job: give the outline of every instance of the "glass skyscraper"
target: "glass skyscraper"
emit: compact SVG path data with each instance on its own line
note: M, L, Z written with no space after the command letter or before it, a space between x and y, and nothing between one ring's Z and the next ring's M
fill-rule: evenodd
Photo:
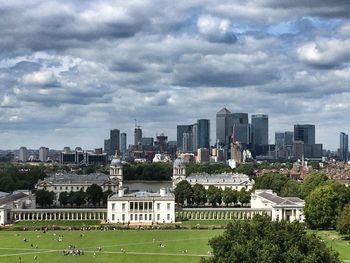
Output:
M339 154L340 154L339 158L343 161L348 161L348 150L349 152L348 145L348 135L346 133L342 132L340 134L340 145Z
M205 148L209 149L210 147L210 121L207 119L200 119L197 121L198 127L198 134L197 138L198 144L198 148Z
M251 121L253 133L253 141L254 145L259 146L264 146L268 145L268 115L264 114L256 114L251 116Z
M294 125L294 141L303 141L305 145L306 144L315 144L315 125L307 124L302 124L304 125L299 124L295 124L297 125Z

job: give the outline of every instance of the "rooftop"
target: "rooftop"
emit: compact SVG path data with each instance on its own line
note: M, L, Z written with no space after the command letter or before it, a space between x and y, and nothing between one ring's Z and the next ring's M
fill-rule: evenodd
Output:
M28 195L22 192L15 192L17 193L12 193L7 195L0 198L0 205L4 205L8 203L12 202L25 197L28 196Z
M92 183L101 184L111 180L109 176L105 174L101 173L94 173L85 175L81 175L73 173L58 173L56 174L51 176L43 179L44 180L39 180L38 184L45 182L49 182L55 184L60 184L73 183L71 184L78 183L89 183L94 184Z
M280 197L270 191L262 191L255 194L269 201L275 205L285 205L296 206L303 205L305 201L297 197Z
M252 182L248 176L244 174L233 173L235 174L229 173L214 174L200 173L195 173L190 175L185 179L190 182L195 182L201 184L210 183L208 184L221 183L228 184L226 183L239 185L244 184L253 184L253 180Z

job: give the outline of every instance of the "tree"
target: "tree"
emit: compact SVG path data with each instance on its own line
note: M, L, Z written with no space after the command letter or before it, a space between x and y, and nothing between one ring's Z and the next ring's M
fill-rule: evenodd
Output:
M192 188L193 192L193 203L194 203L198 206L205 203L207 199L206 195L206 191L203 185L199 184L195 184Z
M87 188L86 191L86 199L88 203L95 205L101 203L101 202L103 198L103 191L101 187L96 184L93 184Z
M79 207L84 204L86 203L86 194L81 188L79 191L75 192L70 192L69 197L69 203L73 205L75 204L75 205Z
M235 168L235 172L245 174L250 176L254 175L254 166L253 164L245 163L243 164L238 164L237 168Z
M187 180L181 180L177 185L174 192L175 192L175 201L183 205L186 201L187 204L191 204L192 202L193 192L192 188L190 184Z
M319 186L308 195L305 201L305 206L304 211L307 224L313 229L317 228L321 228L326 229L324 228L334 227L337 219L336 208L337 195L336 194L330 185L326 185L322 186Z
M108 196L112 194L112 191L110 190L105 191L103 193L103 197L102 202L105 206L106 205L108 200Z
M236 196L234 191L230 188L225 188L223 192L222 193L222 200L226 205L227 206L231 204L232 203L238 202L237 201L237 196Z
M213 206L215 207L218 203L220 204L222 200L221 197L221 189L218 188L212 185L210 185L207 191L207 198L209 203Z
M313 234L307 234L302 225L296 222L292 223L286 222L271 221L270 217L260 216L256 216L252 221L240 220L230 223L222 236L212 238L209 243L213 250L213 256L206 259L202 258L200 263L214 263L218 262L223 263L291 263L295 262L302 263L341 263L338 254L326 246L326 244L319 239Z
M349 204L345 206L338 219L337 224L337 230L340 234L345 235L350 235L350 204Z
M243 207L245 205L243 204L248 204L250 201L250 193L248 190L247 192L245 188L243 188L239 191L238 195L238 199L240 203L241 203Z
M282 189L290 179L286 176L282 174L278 173L268 173L256 178L255 179L255 186L254 184L255 189L271 189L279 195L280 195Z
M66 206L69 202L69 193L67 192L62 192L59 194L59 198L58 200L61 205Z
M280 196L285 197L297 197L301 196L300 189L302 184L295 180L289 179L286 183L282 188L280 192Z
M49 206L53 204L53 201L55 196L54 192L48 191L44 190L38 190L35 192L36 198L36 203L40 206L44 207Z
M324 173L317 172L309 175L305 178L301 186L301 194L303 198L306 198L312 191L318 187L318 186L327 184L328 178Z

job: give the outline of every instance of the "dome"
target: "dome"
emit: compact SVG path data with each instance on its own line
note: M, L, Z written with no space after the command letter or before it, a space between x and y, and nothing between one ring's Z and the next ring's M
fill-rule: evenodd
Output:
M182 159L178 158L174 161L173 167L174 165L174 168L182 168L184 165L184 161Z
M121 166L122 164L121 160L119 158L116 158L112 159L112 160L110 165L113 166Z

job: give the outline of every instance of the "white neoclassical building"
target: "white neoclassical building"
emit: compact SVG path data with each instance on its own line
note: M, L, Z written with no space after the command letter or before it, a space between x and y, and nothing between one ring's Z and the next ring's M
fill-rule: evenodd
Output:
M108 198L107 209L107 216L108 222L113 223L147 224L160 223L170 223L175 222L175 198L173 194L168 192L164 189L160 189L160 193L138 192L125 194L123 189L119 189L118 193L113 194Z
M60 172L48 177L44 178L43 180L39 180L35 187L36 189L40 190L45 189L43 190L51 191L55 193L55 198L54 203L59 205L59 195L63 192L74 192L82 190L86 191L88 187L94 184L99 185L103 191L111 190L112 191L117 191L118 187L121 187L123 182L123 167L121 162L119 158L115 158L111 161L110 168L110 174L108 175L101 173L95 173L84 175L80 175L73 173Z
M215 186L222 189L228 188L239 191L244 188L247 191L253 189L254 181L250 179L248 175L236 173L223 173L217 174L197 173L191 174L186 177L186 169L185 164L182 159L175 159L173 166L173 175L172 179L173 183L173 188L175 188L178 183L183 180L187 180L192 186L196 184L202 184L207 190L211 184Z
M294 221L304 222L304 215L303 210L305 203L305 201L297 197L280 197L275 193L271 190L255 190L251 195L251 208L256 209L260 209L267 208L271 209L271 216L273 221L277 220Z

